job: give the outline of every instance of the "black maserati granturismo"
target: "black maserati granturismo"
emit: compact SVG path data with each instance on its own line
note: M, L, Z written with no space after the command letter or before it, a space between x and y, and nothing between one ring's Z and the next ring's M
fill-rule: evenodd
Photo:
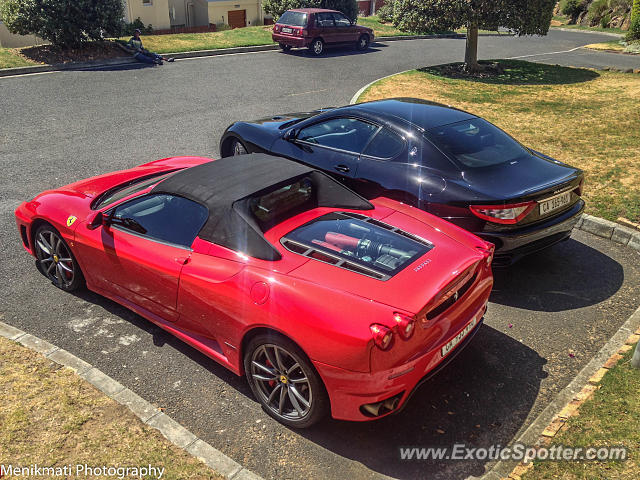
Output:
M220 152L223 157L258 152L283 156L327 172L366 198L390 197L439 216L497 245L494 264L510 264L525 255L567 239L584 209L582 171L522 145L506 133L484 119L464 111L440 104L412 98L395 98L303 113L280 115L254 121L238 121L227 128L220 141Z

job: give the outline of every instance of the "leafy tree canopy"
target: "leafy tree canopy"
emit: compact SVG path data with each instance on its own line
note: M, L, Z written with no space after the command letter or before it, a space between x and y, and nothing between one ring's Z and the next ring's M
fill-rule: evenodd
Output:
M116 35L120 33L124 11L123 0L5 0L0 5L0 15L10 32L23 35L35 34L57 46L64 47L69 47L77 45L85 41L101 39L105 33Z
M495 0L491 1L481 0L393 0L393 23L403 30L419 33L429 33L443 31L454 30L461 27L475 24L482 29L495 30L499 27L509 28L521 35L530 35L534 34L543 35L548 32L553 14L554 0Z

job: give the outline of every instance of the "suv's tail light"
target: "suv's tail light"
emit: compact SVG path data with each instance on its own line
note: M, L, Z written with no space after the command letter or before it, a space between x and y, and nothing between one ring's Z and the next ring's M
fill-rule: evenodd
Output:
M280 26L277 24L275 24L273 28L274 32L279 32L280 30Z
M470 205L470 209L473 214L480 218L491 222L503 224L516 224L526 216L535 207L536 203L535 201L521 203L502 205Z
M408 340L413 335L415 328L415 320L411 317L398 313L394 313L394 320L396 321L398 328L398 332L404 340Z
M375 345L382 350L387 350L391 345L393 338L393 333L391 329L385 326L378 324L372 324L370 328L374 341Z

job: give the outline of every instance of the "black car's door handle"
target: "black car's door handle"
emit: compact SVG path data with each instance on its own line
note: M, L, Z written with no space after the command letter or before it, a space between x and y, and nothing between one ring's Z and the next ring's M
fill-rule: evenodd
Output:
M334 168L336 170L343 173L348 173L350 170L348 166L341 164L337 165L335 165Z

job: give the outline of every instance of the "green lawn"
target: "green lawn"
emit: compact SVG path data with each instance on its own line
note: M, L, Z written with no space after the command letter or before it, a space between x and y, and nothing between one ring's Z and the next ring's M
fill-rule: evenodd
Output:
M598 26L591 27L580 25L568 24L570 19L563 15L557 15L553 17L551 25L552 28L564 28L582 30L591 31L595 31L611 33L622 34L623 36L627 32L618 28L605 28Z
M16 49L0 48L0 69L18 67L33 65L36 65L36 63L26 59L18 54Z
M451 105L481 116L494 123L528 146L584 170L586 175L584 195L588 213L614 221L620 216L640 221L640 184L637 173L640 169L640 130L637 126L640 109L640 75L572 68L501 59L500 63L506 67L503 76L481 79L444 78L435 69L424 69L394 76L375 83L360 97L359 101L393 97L416 97Z
M617 365L606 374L601 382L601 388L580 407L578 416L571 417L563 429L554 437L552 445L573 446L626 446L628 450L628 460L604 462L599 461L565 462L548 461L544 462L534 462L534 468L522 476L522 480L537 480L550 479L577 480L604 479L637 480L640 476L640 370L631 367L629 361L634 350L630 350Z

